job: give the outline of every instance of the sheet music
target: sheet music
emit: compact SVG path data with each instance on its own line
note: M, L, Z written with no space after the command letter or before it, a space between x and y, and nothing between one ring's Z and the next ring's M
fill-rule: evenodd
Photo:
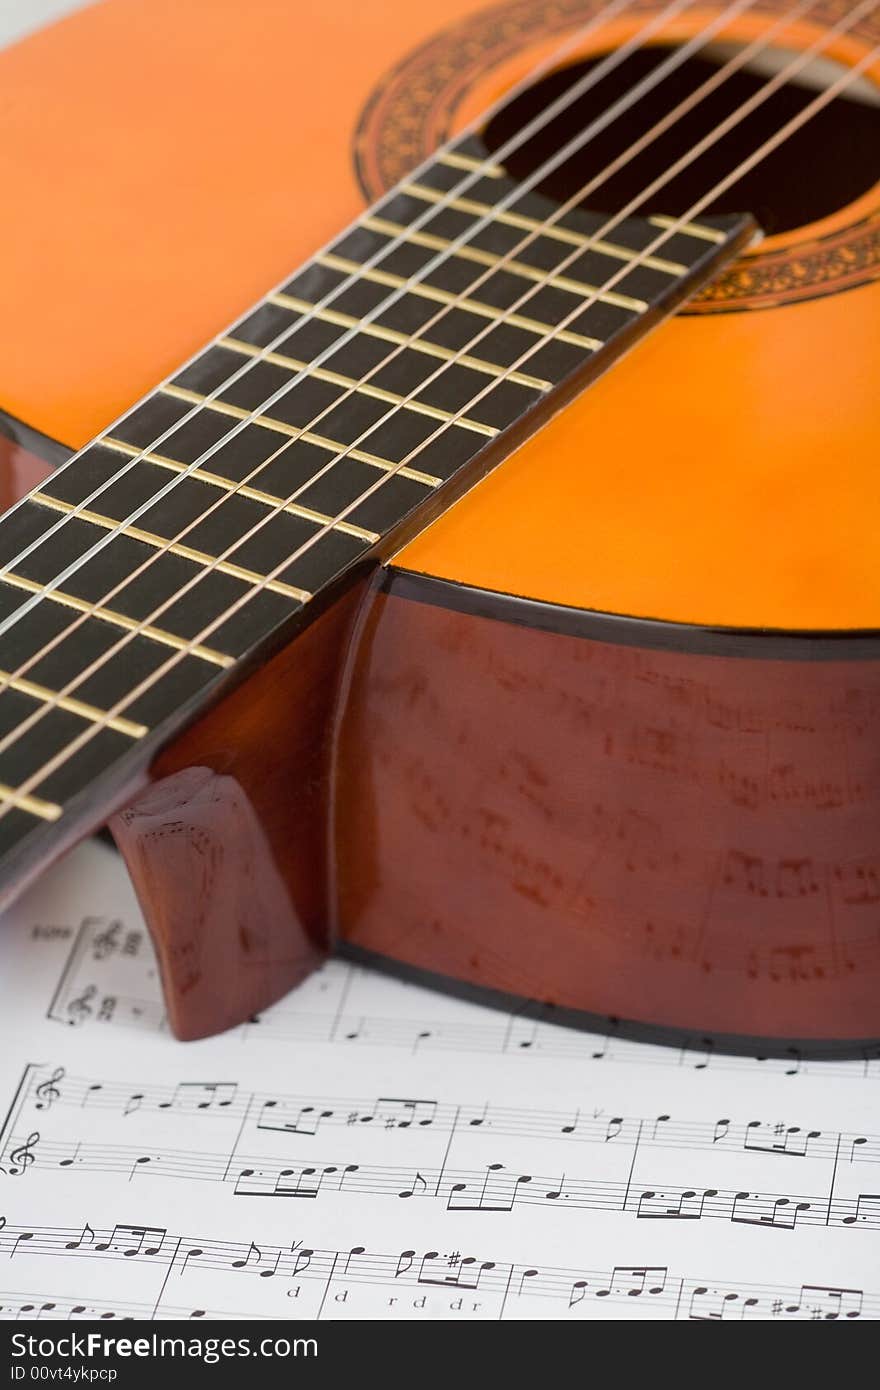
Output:
M0 1318L603 1319L827 1319L880 1317L880 1116L876 1102L880 1058L830 1063L717 1056L699 1038L676 1050L572 1031L521 1013L504 1016L334 960L282 1003L222 1038L180 1045L167 1032L149 939L120 860L99 842L90 842L49 873L0 925Z

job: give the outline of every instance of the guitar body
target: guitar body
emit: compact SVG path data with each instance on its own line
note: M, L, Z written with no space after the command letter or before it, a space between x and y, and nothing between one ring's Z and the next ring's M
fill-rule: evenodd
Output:
M848 1047L880 1036L880 498L877 481L880 194L868 188L812 220L766 237L462 498L170 743L137 783L120 790L112 824L157 944L174 1030L189 1038L235 1022L285 992L332 948L488 999L537 1000L562 1021L623 1020L626 1026L718 1036L725 1045ZM399 1L290 5L279 0L108 0L0 55L3 185L14 201L0 234L0 406L7 420L5 503L94 435L529 70L591 14L591 0L552 5L444 0L439 15ZM645 0L567 59L580 63L623 42L662 5ZM784 49L806 47L839 12L824 0L784 32ZM837 62L855 63L880 37L876 16L828 47ZM733 20L723 37L748 43L784 11L771 0ZM693 7L662 27L663 42L686 42L715 11Z

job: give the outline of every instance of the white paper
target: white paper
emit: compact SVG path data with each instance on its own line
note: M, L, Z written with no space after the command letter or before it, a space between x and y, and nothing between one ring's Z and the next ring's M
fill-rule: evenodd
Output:
M111 851L92 841L52 871L0 925L0 1317L550 1319L876 1318L880 1312L880 1278L875 1273L880 1216L880 1118L877 1114L878 1058L826 1064L719 1056L696 1045L678 1051L582 1033L465 1004L335 960L261 1018L217 1039L181 1045L167 1031L148 937L121 862Z

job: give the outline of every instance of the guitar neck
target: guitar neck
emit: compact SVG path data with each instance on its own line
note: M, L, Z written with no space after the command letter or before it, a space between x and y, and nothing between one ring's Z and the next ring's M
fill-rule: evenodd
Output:
M701 287L754 232L748 217L702 217L698 224L639 218L618 219L558 209L536 193L521 191L471 138L441 152L66 464L0 520L0 885L8 893L27 868L78 831L100 824L127 783L184 724L331 602L365 567L377 564L470 488L552 409L586 385L653 325Z

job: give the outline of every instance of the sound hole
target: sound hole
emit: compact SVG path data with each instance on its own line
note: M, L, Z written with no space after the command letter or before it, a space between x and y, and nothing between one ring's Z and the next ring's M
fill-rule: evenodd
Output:
M880 178L880 108L877 88L863 78L833 100L710 205L709 211L720 213L752 212L767 234L781 233L828 216L868 191ZM789 81L637 209L639 214L681 215L836 79L841 67L826 60ZM795 55L768 49L758 66L747 65L722 80L718 87L585 199L585 207L605 213L617 212L758 91ZM565 202L729 61L737 46L717 45L687 59L538 186L540 192ZM520 180L530 175L577 133L630 91L670 56L671 48L657 44L631 54L505 160L508 171ZM554 72L515 99L489 123L484 137L493 153L603 60L601 56Z

